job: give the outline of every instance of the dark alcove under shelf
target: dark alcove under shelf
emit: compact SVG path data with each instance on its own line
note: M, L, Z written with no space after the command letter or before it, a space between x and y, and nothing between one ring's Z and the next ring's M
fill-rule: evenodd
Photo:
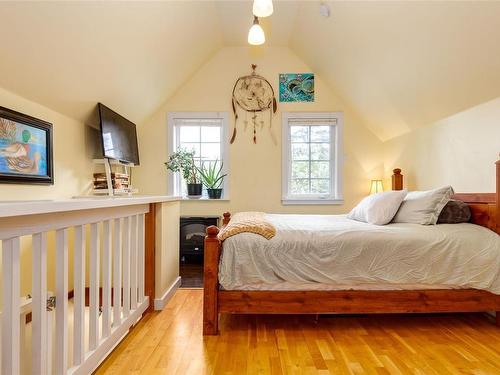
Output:
M218 225L219 217L180 217L180 243L179 266L179 272L181 279L181 288L203 288L203 258L204 254L203 250L205 233L208 226L214 225Z

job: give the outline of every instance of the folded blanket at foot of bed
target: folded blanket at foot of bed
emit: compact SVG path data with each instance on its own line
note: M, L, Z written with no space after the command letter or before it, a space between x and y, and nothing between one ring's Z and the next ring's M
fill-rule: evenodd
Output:
M233 215L230 221L226 226L222 228L218 235L218 239L222 241L237 234L246 232L258 234L269 240L276 234L276 229L266 217L265 212L240 212Z

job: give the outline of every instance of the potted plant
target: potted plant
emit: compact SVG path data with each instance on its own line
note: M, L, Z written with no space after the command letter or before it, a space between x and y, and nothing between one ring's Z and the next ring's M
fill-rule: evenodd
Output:
M165 164L168 170L175 172L181 172L187 184L188 197L193 198L199 198L202 194L202 184L199 178L199 170L196 166L194 160L195 151L189 151L184 149L181 149L170 155L169 160Z
M223 163L217 160L214 162L210 162L207 168L205 161L199 169L200 176L203 183L207 189L207 194L210 199L221 199L223 189L222 188L224 177L228 175L222 173L223 167Z

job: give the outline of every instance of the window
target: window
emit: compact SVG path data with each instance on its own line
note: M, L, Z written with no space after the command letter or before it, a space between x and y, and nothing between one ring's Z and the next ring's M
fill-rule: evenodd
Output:
M170 155L173 151L181 148L195 151L195 163L199 166L203 163L215 162L217 160L222 161L224 165L223 173L227 173L229 167L227 153L225 146L227 137L227 113L214 112L210 113L189 112L181 113L168 113L168 152ZM187 196L186 185L180 173L169 173L169 194ZM228 199L228 178L224 178L223 195L222 199ZM204 187L202 196L207 197L206 190Z
M283 150L282 167L283 183L282 200L283 204L343 204L342 185L342 113L316 113L283 113Z

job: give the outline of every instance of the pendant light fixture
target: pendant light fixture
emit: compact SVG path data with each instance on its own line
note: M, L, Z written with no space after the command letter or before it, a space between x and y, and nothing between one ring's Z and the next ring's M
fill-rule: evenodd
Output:
M257 16L254 16L254 19L253 24L250 29L248 35L248 43L252 45L260 45L264 44L265 40L265 36L264 31L261 26L260 27L259 21Z
M272 0L254 0L253 5L253 13L256 17L260 17L262 18L270 16L273 12L273 5Z

